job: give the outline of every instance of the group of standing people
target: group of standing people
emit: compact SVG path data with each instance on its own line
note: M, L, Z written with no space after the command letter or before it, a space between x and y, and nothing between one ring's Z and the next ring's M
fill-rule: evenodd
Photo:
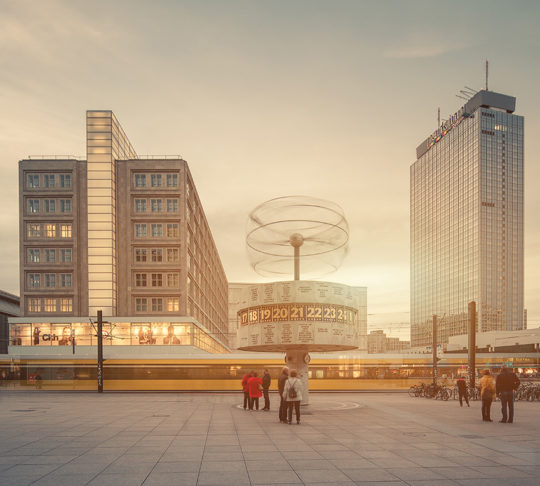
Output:
M279 417L280 423L292 424L292 413L294 408L297 424L300 424L300 405L302 398L302 384L297 375L297 371L284 366L278 380L278 387L280 398ZM242 381L242 387L244 399L243 408L250 411L255 410L259 411L259 398L264 396L264 404L263 411L269 411L270 407L269 390L271 382L271 378L268 369L264 369L262 378L259 377L257 371L251 371L243 376Z
M501 401L501 408L502 416L501 423L513 423L514 415L514 391L520 386L520 381L516 374L504 365L495 382L489 370L485 370L480 381L480 396L482 403L482 421L492 422L491 415L491 406L495 397L499 397ZM466 384L464 378L457 381L460 405L463 406L463 399L465 399L467 406L470 406L467 394Z

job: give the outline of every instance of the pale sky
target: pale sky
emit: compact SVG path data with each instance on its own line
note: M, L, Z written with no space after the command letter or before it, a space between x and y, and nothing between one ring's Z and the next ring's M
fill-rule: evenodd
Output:
M1 258L0 289L18 294L18 161L30 154L85 154L85 110L113 109L138 154L179 154L188 161L229 281L266 281L249 267L244 245L246 217L251 209L270 198L299 194L328 199L342 205L350 225L350 247L341 269L324 279L367 287L370 329L409 320L409 167L415 160L415 148L436 128L438 105L443 119L458 110L464 101L455 96L465 86L482 90L486 57L490 64L489 89L518 97L516 113L525 117L525 302L531 327L540 326L540 178L538 137L540 130L540 32L540 3L535 1L306 1L16 1L0 0L0 138ZM408 330L394 328L392 335L408 336Z

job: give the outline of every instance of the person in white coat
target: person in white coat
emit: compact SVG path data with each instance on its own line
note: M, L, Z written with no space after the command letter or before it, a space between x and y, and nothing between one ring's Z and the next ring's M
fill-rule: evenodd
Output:
M294 406L297 424L300 424L300 403L302 399L302 385L301 381L297 376L297 370L291 370L283 391L283 398L287 403L287 414L288 424L290 425L292 421L292 412Z

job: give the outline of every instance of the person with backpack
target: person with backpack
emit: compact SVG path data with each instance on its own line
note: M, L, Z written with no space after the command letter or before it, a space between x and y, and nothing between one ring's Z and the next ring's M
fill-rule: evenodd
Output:
M520 381L514 372L511 371L504 365L501 372L497 378L496 383L496 395L500 398L501 402L502 418L501 423L513 423L514 413L514 391L520 386Z
M283 396L287 403L287 421L290 426L292 422L292 412L294 406L297 424L300 425L300 403L302 399L302 385L300 380L297 376L297 370L291 370L290 375L285 384Z
M495 385L492 377L489 370L485 370L483 376L480 381L481 390L480 394L482 402L482 417L483 421L493 422L490 416L491 405L495 394Z

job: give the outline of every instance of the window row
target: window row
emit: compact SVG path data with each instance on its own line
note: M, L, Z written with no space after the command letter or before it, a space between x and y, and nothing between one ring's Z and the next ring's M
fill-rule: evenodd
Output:
M178 223L135 223L134 228L135 238L144 238L148 237L157 238L165 237L170 238L179 238L179 227ZM165 233L163 232L165 227Z
M166 211L168 213L178 213L178 209L179 205L177 198L173 199L159 199L161 198L144 199L138 198L134 200L134 209L136 213L144 213L148 212L157 213L161 213Z
M72 248L60 248L56 249L52 248L27 248L27 263L54 263L58 262L65 263L72 263Z
M26 187L31 189L36 188L71 188L72 182L72 175L68 173L30 173L26 175Z
M178 187L178 174L170 173L163 174L159 173L134 173L134 186L137 188L153 187L151 188L162 187L174 188Z
M72 213L72 203L71 199L27 199L27 213L62 213Z
M73 312L73 298L51 298L31 297L27 299L27 306L28 312L40 312L53 313L58 312L62 313Z
M165 261L168 262L179 262L179 248L134 248L134 258L135 262L140 263L161 263Z
M179 312L179 297L139 297L135 299L135 311L138 313L142 313L150 311L155 312Z
M72 288L72 273L27 273L27 284L29 289L44 288Z
M134 276L135 287L160 287L179 288L179 273L135 273Z
M72 238L72 224L66 223L67 224L47 223L27 223L26 229L27 229L26 233L28 238L42 238L40 237L49 238Z

